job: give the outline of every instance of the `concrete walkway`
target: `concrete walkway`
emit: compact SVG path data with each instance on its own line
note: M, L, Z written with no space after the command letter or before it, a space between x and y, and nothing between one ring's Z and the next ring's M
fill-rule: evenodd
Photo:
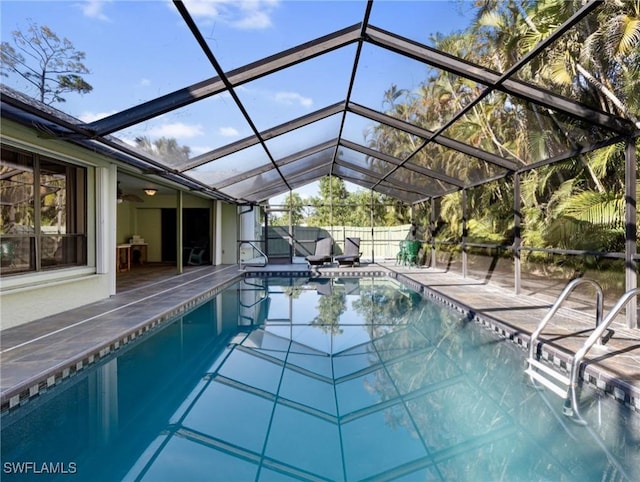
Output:
M244 274L235 266L205 266L192 269L181 275L174 275L160 279L151 278L145 284L120 293L109 299L75 310L2 331L0 335L0 396L3 412L17 406L102 358L162 323L207 299ZM514 295L512 291L486 281L463 277L445 270L396 266L392 264L364 264L356 268L334 267L321 268L312 275L347 276L390 274L420 291L460 310L471 320L475 320L524 347L528 346L529 335L553 304L555 296L545 296L545 290L537 290L534 294ZM622 403L640 412L640 330L626 328L622 321L614 323L615 333L604 347L595 347L587 356L583 378L611 394ZM595 324L593 312L581 303L574 303L561 310L541 336L543 357L558 366L564 366L589 335ZM273 275L309 275L306 265L274 265L261 270Z

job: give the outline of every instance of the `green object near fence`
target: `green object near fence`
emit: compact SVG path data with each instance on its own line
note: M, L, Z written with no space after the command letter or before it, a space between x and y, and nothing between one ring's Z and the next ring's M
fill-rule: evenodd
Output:
M421 246L422 242L415 240L405 240L400 242L400 249L396 257L396 264L407 265L416 265L418 260L418 256Z

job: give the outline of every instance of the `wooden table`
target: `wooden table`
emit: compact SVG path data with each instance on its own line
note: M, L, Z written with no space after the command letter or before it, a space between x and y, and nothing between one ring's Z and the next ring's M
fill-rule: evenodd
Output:
M129 271L131 267L131 244L121 244L116 246L116 267L118 272L125 271Z

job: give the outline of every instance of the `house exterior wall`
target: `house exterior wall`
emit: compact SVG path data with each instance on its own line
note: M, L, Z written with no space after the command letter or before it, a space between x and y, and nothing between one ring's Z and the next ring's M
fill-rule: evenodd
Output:
M98 275L93 272L79 273L68 273L69 278L64 278L59 275L55 278L45 282L41 285L25 286L6 291L3 289L0 295L0 314L2 330L23 324L61 312L74 309L93 302L108 298L110 289L108 275Z
M36 272L31 272L0 277L0 326L2 330L109 297L115 291L115 237L109 234L115 230L116 208L116 181L117 171L106 157L93 153L59 140L39 137L35 131L3 119L0 139L3 145L39 153L69 163L87 168L87 265ZM101 273L97 268L97 236L101 237L100 246L108 252L102 258L104 266ZM104 199L114 199L109 203L97 203L97 192L104 193Z
M112 159L60 140L42 137L35 131L3 118L0 140L3 145L48 156L87 169L86 241L87 245L87 265L0 276L0 331L104 299L116 293L116 245L127 242L134 233L142 236L149 245L149 261L154 261L156 256L152 248L160 246L160 223L141 223L141 219L147 215L149 210L159 212L163 208L177 208L177 198L175 188L171 194L146 198L144 203L116 203L118 167ZM225 218L224 227L230 231L225 237L227 259L235 261L235 206L227 205L224 210ZM213 213L216 203L210 199L183 193L183 207L209 208ZM215 226L211 223L211 239L215 239Z

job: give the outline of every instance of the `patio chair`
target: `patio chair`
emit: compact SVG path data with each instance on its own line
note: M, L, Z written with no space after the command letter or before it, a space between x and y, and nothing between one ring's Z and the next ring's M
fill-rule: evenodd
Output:
M353 266L360 264L360 257L362 253L360 251L360 237L347 237L345 241L345 247L344 254L342 255L335 256L333 260L337 261L340 266L345 265L349 265Z
M204 257L206 253L206 248L202 247L193 247L190 251L187 264L192 266L196 266L204 264Z
M333 239L330 237L321 239L316 242L315 251L314 255L309 255L304 258L310 265L315 266L321 266L327 263L331 262L331 250L333 243Z
M205 264L205 259L208 253L208 239L204 238L200 238L191 248L187 260L187 265L196 266L200 265Z
M399 244L399 250L396 256L396 265L405 265L406 263L408 248L407 250L407 245L408 241L406 240L402 240Z
M417 265L418 261L419 252L421 248L421 241L411 240L413 241L408 241L406 247L405 264L409 264L411 266Z
M396 257L396 265L400 265L407 266L405 265L413 266L417 264L420 250L422 245L420 241L414 240L404 240L400 242L400 247Z
M316 288L317 295L327 296L331 296L333 293L333 283L331 279L327 278L317 278L310 282L310 285Z

